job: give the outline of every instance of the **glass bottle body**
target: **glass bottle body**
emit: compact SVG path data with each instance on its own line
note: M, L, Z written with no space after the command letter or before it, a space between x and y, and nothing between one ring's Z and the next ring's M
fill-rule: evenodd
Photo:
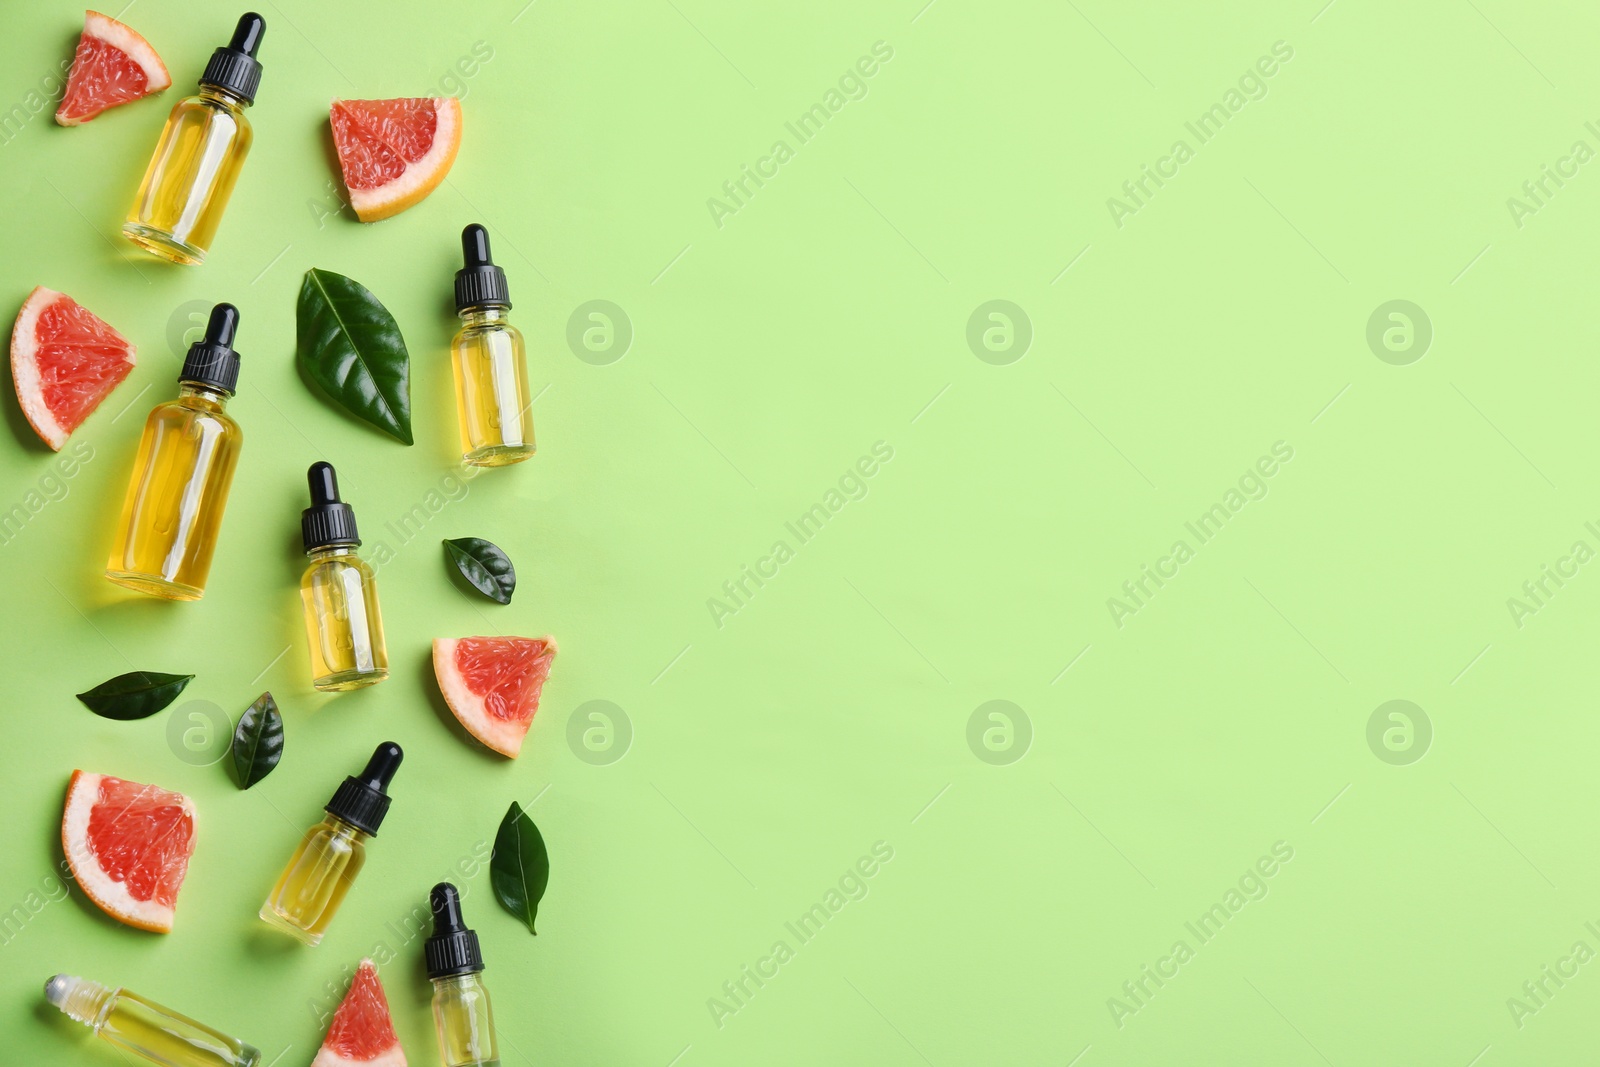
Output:
M92 1028L98 1036L121 1049L127 1050L165 1067L257 1067L262 1057L257 1049L124 989L111 989L80 979L58 976L47 987L47 995L66 1015Z
M334 545L311 552L311 562L302 579L301 594L310 647L313 684L320 691L341 691L373 684L387 678L387 655L374 571L349 545Z
M198 94L178 101L169 116L122 229L125 236L145 250L178 264L198 264L204 261L254 136L241 98L213 86L202 86Z
M460 313L463 325L452 341L451 361L457 397L463 462L476 466L502 466L530 458L536 451L523 335L507 321L504 307L469 307Z
M441 1063L446 1067L498 1067L499 1063L490 999L478 972L433 979L432 1007L440 1048Z
M259 913L263 920L313 946L319 943L365 862L365 845L368 835L350 823L330 814L324 821L308 830Z
M202 596L242 442L242 430L225 411L226 394L194 383L182 383L178 398L157 406L147 418L106 570L109 580L143 593L176 600L196 600Z

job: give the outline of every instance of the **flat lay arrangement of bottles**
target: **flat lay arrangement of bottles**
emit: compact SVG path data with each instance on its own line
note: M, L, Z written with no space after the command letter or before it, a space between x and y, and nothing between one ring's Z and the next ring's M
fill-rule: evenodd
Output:
M188 348L173 396L156 404L144 422L104 571L107 580L135 593L172 601L195 601L204 597L246 432L226 410L248 361L250 319L231 303L215 304L202 337ZM260 89L265 19L248 12L206 65L196 93L172 107L121 229L137 248L177 264L201 265L207 257L254 139L247 113ZM492 261L488 232L476 223L461 231L463 265L454 278L454 301L461 322L447 353L456 396L462 463L496 468L525 461L536 453L524 339L507 318L511 305L505 272ZM338 693L383 682L390 673L375 571L361 556L355 509L345 501L334 464L319 460L306 470L308 493L299 528L307 562L300 588L313 688ZM379 743L364 768L338 785L325 807L326 819L307 830L259 909L262 922L310 947L319 944L350 892L390 807L390 787L405 757L398 743ZM44 987L47 1001L116 1047L169 1067L258 1067L260 1051L129 990L59 973ZM446 1067L493 1067L499 1063L478 935L465 924L457 886L440 882L429 894L434 929L422 949L441 1061Z

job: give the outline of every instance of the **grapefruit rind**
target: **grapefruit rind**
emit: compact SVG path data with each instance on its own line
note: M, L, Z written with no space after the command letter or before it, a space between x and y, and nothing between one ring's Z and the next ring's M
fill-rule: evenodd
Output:
M73 431L61 425L44 401L42 377L39 370L37 332L38 319L46 308L62 299L77 303L61 293L38 285L29 295L17 316L11 336L10 351L14 383L19 404L30 425L43 441L57 452L61 449ZM98 320L125 343L126 351L124 358L130 371L137 363L135 347L102 320ZM108 389L85 413L85 420L112 389ZM126 378L126 371L111 388Z
M335 1012L322 1045L310 1067L407 1067L407 1061L394 1030L387 998L373 961L369 958L362 960L346 994ZM369 1044L383 1044L381 1048L368 1048L354 1055L347 1055L330 1046L334 1041L348 1037L340 1031L359 1026ZM357 1013L364 1013L362 1018L351 1018Z
M456 649L460 639L436 638L434 642L433 659L436 678L447 705L464 728L476 739L492 750L509 758L517 758L534 716L530 714L525 722L496 719L483 711L483 696L473 692L461 674L456 661ZM558 648L553 637L547 635L539 639L546 647L546 663L557 654ZM534 711L536 715L538 695L534 695Z
M463 114L459 100L453 97L429 98L434 104L437 124L434 139L427 153L407 166L399 177L381 186L359 189L347 187L351 206L360 221L370 223L393 217L423 200L444 180L452 166L460 146L463 124ZM332 105L336 107L345 101L334 100Z
M154 900L141 901L134 898L124 884L106 875L95 860L87 845L90 817L99 799L101 782L107 776L75 770L69 782L62 824L62 846L72 877L90 900L113 918L127 925L152 932L170 933L176 909ZM165 790L161 792L180 797L192 827L197 827L196 810L188 797Z
M170 72L148 41L130 27L114 18L89 9L85 17L84 35L101 40L129 57L145 74L147 81L144 96L162 91L171 85ZM72 73L69 69L68 88L63 95L63 101L55 116L57 123L68 127L84 124L106 110L132 100L119 101L77 117L63 116L70 95ZM75 53L74 70L77 64L77 58Z

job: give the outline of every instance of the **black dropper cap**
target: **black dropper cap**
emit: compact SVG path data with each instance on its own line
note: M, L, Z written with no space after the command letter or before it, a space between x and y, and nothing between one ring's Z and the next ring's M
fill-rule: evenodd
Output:
M311 465L307 473L312 506L302 512L302 531L304 550L307 554L332 545L360 545L353 508L340 500L335 470L329 463L320 461Z
M384 819L390 804L386 789L403 760L403 751L397 743L386 742L379 745L360 776L347 777L325 808L327 812L353 825L367 834L375 836Z
M463 257L465 266L455 275L455 299L458 312L472 307L493 306L511 308L505 272L492 262L488 233L482 225L474 223L465 227L462 232Z
M229 45L215 50L199 81L202 86L216 87L241 98L246 105L253 104L260 80L262 65L255 58L265 31L265 19L260 15L250 11L240 17Z
M231 396L235 393L239 372L240 355L232 348L240 318L238 310L230 303L218 303L212 309L204 337L189 347L178 381L193 383L220 390Z
M483 971L484 965L476 932L466 927L462 916L459 894L453 883L441 882L431 889L430 900L434 921L433 934L424 944L425 963L430 980Z

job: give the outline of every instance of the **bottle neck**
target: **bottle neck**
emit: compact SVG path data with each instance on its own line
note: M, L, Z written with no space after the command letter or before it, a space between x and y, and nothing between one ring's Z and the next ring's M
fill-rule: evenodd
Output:
M364 831L335 814L327 811L325 822L333 831L336 837L358 843L364 841L369 835Z
M508 320L508 308L496 305L476 305L458 310L458 315L466 326L480 326L494 324L506 324Z
M73 976L58 974L49 980L45 990L47 1000L69 1017L82 1024L98 1030L119 991Z
M215 387L191 381L180 381L179 398L199 401L204 406L211 406L219 411L224 409L229 398L229 394Z
M211 84L203 83L199 85L197 96L202 100L235 113L241 113L250 104L241 97L221 87Z
M435 990L442 992L455 989L481 987L481 970L430 978Z
M309 550L305 553L314 564L334 559L356 556L356 546L351 544L335 544L320 547Z

